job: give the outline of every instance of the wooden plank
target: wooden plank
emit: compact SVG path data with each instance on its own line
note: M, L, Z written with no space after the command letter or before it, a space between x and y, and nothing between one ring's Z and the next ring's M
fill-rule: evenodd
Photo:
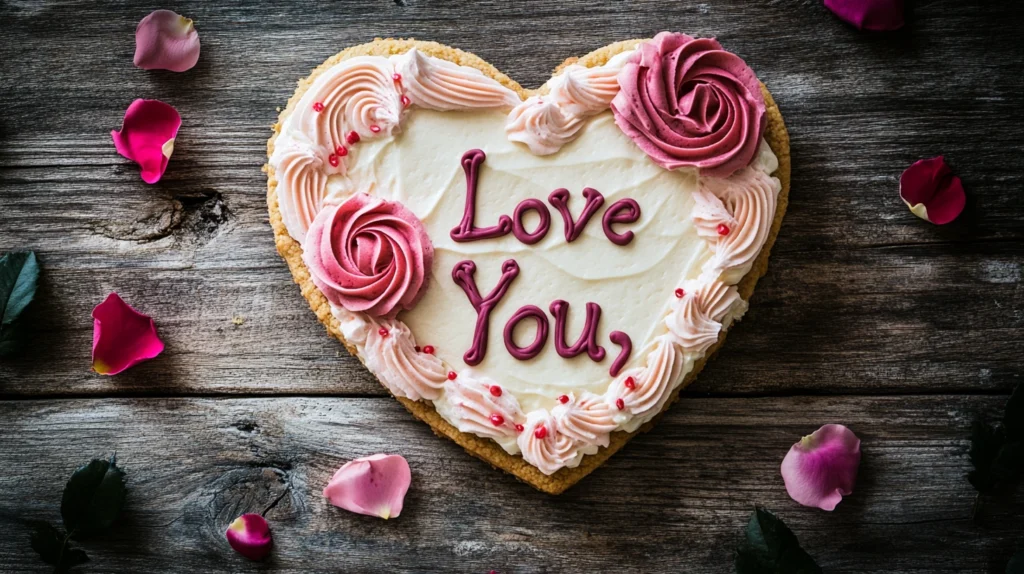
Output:
M7 571L35 571L39 567L27 543L27 519L57 520L62 483L79 462L115 451L127 472L130 491L125 517L108 538L83 544L94 559L89 571L174 572L222 572L250 568L226 546L221 532L238 513L264 510L284 494L267 514L275 535L275 551L270 563L275 571L418 572L650 572L654 571L731 572L732 554L753 504L762 504L780 513L827 572L989 572L1005 562L1024 533L1021 496L985 501L976 521L971 520L974 492L965 480L969 425L976 413L994 416L1006 397L927 396L923 397L684 399L651 434L636 439L606 465L560 498L546 496L490 468L430 432L390 400L327 398L54 400L0 402L0 459L6 463L0 478L0 561ZM799 507L786 496L777 468L789 445L824 422L844 422L862 438L864 457L857 489L833 514ZM348 459L381 451L402 453L410 462L415 480L401 518L386 522L330 508L319 493L335 468Z
M1019 3L920 3L909 31L896 35L861 35L833 19L817 1L589 4L578 10L547 0L528 4L340 3L309 9L289 3L185 3L178 9L195 17L204 45L198 68L184 74L145 72L130 66L134 22L149 8L72 1L65 6L21 1L0 6L6 27L0 58L5 64L0 141L0 249L36 248L44 264L43 288L33 311L29 354L0 368L0 395L21 397L88 394L273 393L380 395L383 390L315 324L273 249L264 203L263 153L269 125L299 76L345 45L389 35L437 39L477 52L528 85L538 85L563 57L582 53L616 39L648 34L670 24L698 35L715 35L750 62L776 94L792 133L794 169L791 203L769 272L754 299L752 311L692 393L884 393L971 390L1006 391L1019 380L1024 236L1022 205L1014 191L1024 186L1017 160L1024 150L1024 77ZM165 356L112 380L89 374L90 309L113 289L156 318L169 345ZM167 177L154 187L141 183L134 165L115 154L108 135L131 98L160 97L180 108L185 121ZM969 189L970 205L961 220L948 227L932 227L910 215L896 196L898 174L911 160L946 152ZM564 31L565 13L575 11L573 32Z

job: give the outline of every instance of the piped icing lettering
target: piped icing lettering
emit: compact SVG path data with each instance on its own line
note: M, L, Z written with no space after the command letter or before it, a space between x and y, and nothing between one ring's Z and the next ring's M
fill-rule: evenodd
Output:
M610 341L620 347L620 352L613 362L609 370L609 374L613 377L617 376L623 367L628 361L630 357L632 349L632 341L628 334L621 331L613 331L609 336Z
M602 219L602 224L604 232L608 239L614 243L621 246L629 244L632 240L634 236L633 232L628 230L621 233L616 232L611 225L616 224L634 223L641 217L641 211L638 203L634 199L626 198L613 203L605 212Z
M534 198L528 198L519 203L514 211L513 220L513 235L521 242L527 245L532 245L542 240L547 233L550 227L551 219L550 214L543 202ZM526 231L523 221L524 214L531 210L537 213L540 219L537 228L532 232Z
M518 360L528 360L537 356L541 351L547 340L549 328L548 320L543 310L533 305L521 307L508 321L503 332L505 346L509 353ZM517 325L524 320L530 318L535 319L536 331L534 339L530 344L524 347L518 346L514 339L514 332Z
M497 224L489 227L478 228L474 226L476 197L477 193L480 167L486 159L486 154L482 150L474 149L466 152L462 157L461 163L466 176L466 198L464 215L458 226L452 229L450 235L451 239L457 242L464 242L501 237L511 232L513 227L512 219L507 215L500 216Z
M550 304L549 310L555 319L555 330L554 343L557 353L564 358L572 358L584 352L595 362L601 362L605 356L605 349L597 343L597 328L601 315L601 307L595 303L589 301L586 305L586 315L584 327L576 342L569 346L565 341L570 303L563 300L556 300Z
M463 359L466 364L473 366L478 364L482 361L487 349L489 320L492 310L500 301L507 291L512 282L519 274L519 267L515 260L509 259L502 264L502 273L496 285L486 297L481 297L475 281L476 264L472 261L466 260L458 263L452 271L453 281L463 289L477 314L477 318L471 347L464 355Z
M585 187L582 192L586 203L578 218L574 221L568 205L570 198L569 190L562 188L554 190L548 197L548 202L559 211L563 219L564 225L564 234L568 244L579 238L590 219L604 203L604 196L598 191L589 187Z

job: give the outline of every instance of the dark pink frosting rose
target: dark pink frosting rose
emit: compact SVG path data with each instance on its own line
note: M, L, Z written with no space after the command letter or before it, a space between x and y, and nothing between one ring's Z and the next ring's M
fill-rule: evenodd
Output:
M433 246L420 220L400 203L387 201L364 193L357 193L340 205L324 207L313 221L303 242L303 259L310 271L314 283L331 302L351 311L364 312L375 317L391 316L414 306L425 288L433 260Z
M683 34L661 32L651 42L643 43L617 76L621 90L612 101L611 106L617 125L658 164L667 169L696 166L706 175L724 177L749 164L755 156L766 124L765 103L757 77L741 58L727 51L714 39L695 39Z

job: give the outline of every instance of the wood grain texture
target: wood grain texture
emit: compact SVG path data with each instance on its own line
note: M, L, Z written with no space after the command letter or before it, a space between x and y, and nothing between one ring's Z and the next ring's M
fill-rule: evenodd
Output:
M693 398L670 410L655 430L632 441L626 450L561 497L546 496L466 455L457 445L436 437L389 398L107 399L8 402L0 406L0 460L6 461L0 491L18 493L0 498L0 561L5 572L38 571L35 557L26 551L27 520L58 520L59 491L79 459L116 450L130 487L127 511L109 538L83 544L94 559L85 571L134 573L259 571L306 572L639 572L731 573L731 557L754 502L776 509L827 572L988 572L1007 559L1023 535L1024 500L984 503L976 521L970 519L975 494L964 478L968 468L965 436L974 414L992 415L1003 405L1000 397L931 396L908 401L904 397L715 399ZM777 469L790 443L824 418L847 422L864 440L864 462L857 492L831 513L800 507L786 497ZM412 465L414 482L401 517L390 521L350 514L328 505L320 492L334 470L351 456L401 451ZM222 532L236 515L268 508L276 546L269 563L252 567L228 548Z
M1024 317L1024 169L1024 3L980 0L917 0L906 31L864 35L837 21L815 0L429 2L413 0L298 3L283 0L168 3L0 0L0 250L35 248L43 266L40 295L29 311L30 348L24 357L0 364L0 460L8 463L0 482L0 571L43 571L25 542L25 519L57 519L60 486L77 463L117 450L133 481L128 514L111 542L91 542L89 572L355 571L486 572L642 571L731 572L731 552L753 503L779 511L828 572L999 572L1023 539L1021 493L984 504L978 521L969 520L974 495L964 480L967 422L974 410L993 413L1021 378ZM435 40L475 52L529 88L540 84L561 60L623 38L649 36L665 27L715 37L747 60L776 97L791 133L793 173L789 212L747 317L664 422L559 499L550 499L470 458L414 420L317 324L275 252L265 209L264 150L270 126L300 77L342 47L389 36ZM830 514L798 508L784 495L776 469L789 443L825 422L847 422L864 438L864 471L855 495ZM324 479L344 460L381 450L401 451L412 461L417 480L405 516L385 524L326 508L318 494ZM92 309L112 289L154 317L168 346L164 356L110 379L88 373ZM135 166L115 153L108 136L135 97L161 98L180 109L184 123L167 176L155 186L142 184ZM913 160L944 153L968 189L968 208L958 222L939 228L912 217L896 196L898 174ZM193 16L204 46L198 67L186 73L147 72L131 67L134 25L157 6ZM270 511L279 548L267 566L242 565L223 545L220 531L235 514L268 506L288 485L288 495Z

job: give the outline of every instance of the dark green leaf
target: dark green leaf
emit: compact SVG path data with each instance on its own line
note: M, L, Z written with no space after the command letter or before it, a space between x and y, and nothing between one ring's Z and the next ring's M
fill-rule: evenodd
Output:
M34 297L36 290L39 271L37 260L34 252L13 252L3 256L0 260L0 319L0 325L5 326L10 325L24 310Z
M60 558L64 541L64 536L51 525L44 522L40 522L33 525L34 529L31 535L31 546L40 556L45 563L52 565L57 565Z
M1006 405L1002 423L1006 434L1009 441L1024 441L1024 390L1022 390L1021 385L1017 385Z
M821 570L812 558L801 548L797 539L790 529L778 518L768 510L758 507L752 515L745 531L746 539L739 549L735 562L736 574L821 574Z
M1016 553L1011 559L1007 565L1006 570L1006 574L1024 574L1024 549Z
M55 572L67 572L72 568L88 561L88 556L83 550L67 547L64 535L48 523L38 522L33 525L34 530L31 536L31 545L45 563L55 566Z
M23 340L20 332L19 323L5 326L0 326L0 357L8 357L12 356L21 349Z
M969 458L974 468L968 475L969 482L981 493L991 492L995 487L997 482L994 473L993 464L1006 440L1002 431L980 421L976 420L972 426L971 445L969 452Z
M61 512L65 528L74 536L92 534L109 528L123 508L126 492L124 482L124 472L117 467L115 456L108 461L94 460L75 471L66 486L62 497Z

